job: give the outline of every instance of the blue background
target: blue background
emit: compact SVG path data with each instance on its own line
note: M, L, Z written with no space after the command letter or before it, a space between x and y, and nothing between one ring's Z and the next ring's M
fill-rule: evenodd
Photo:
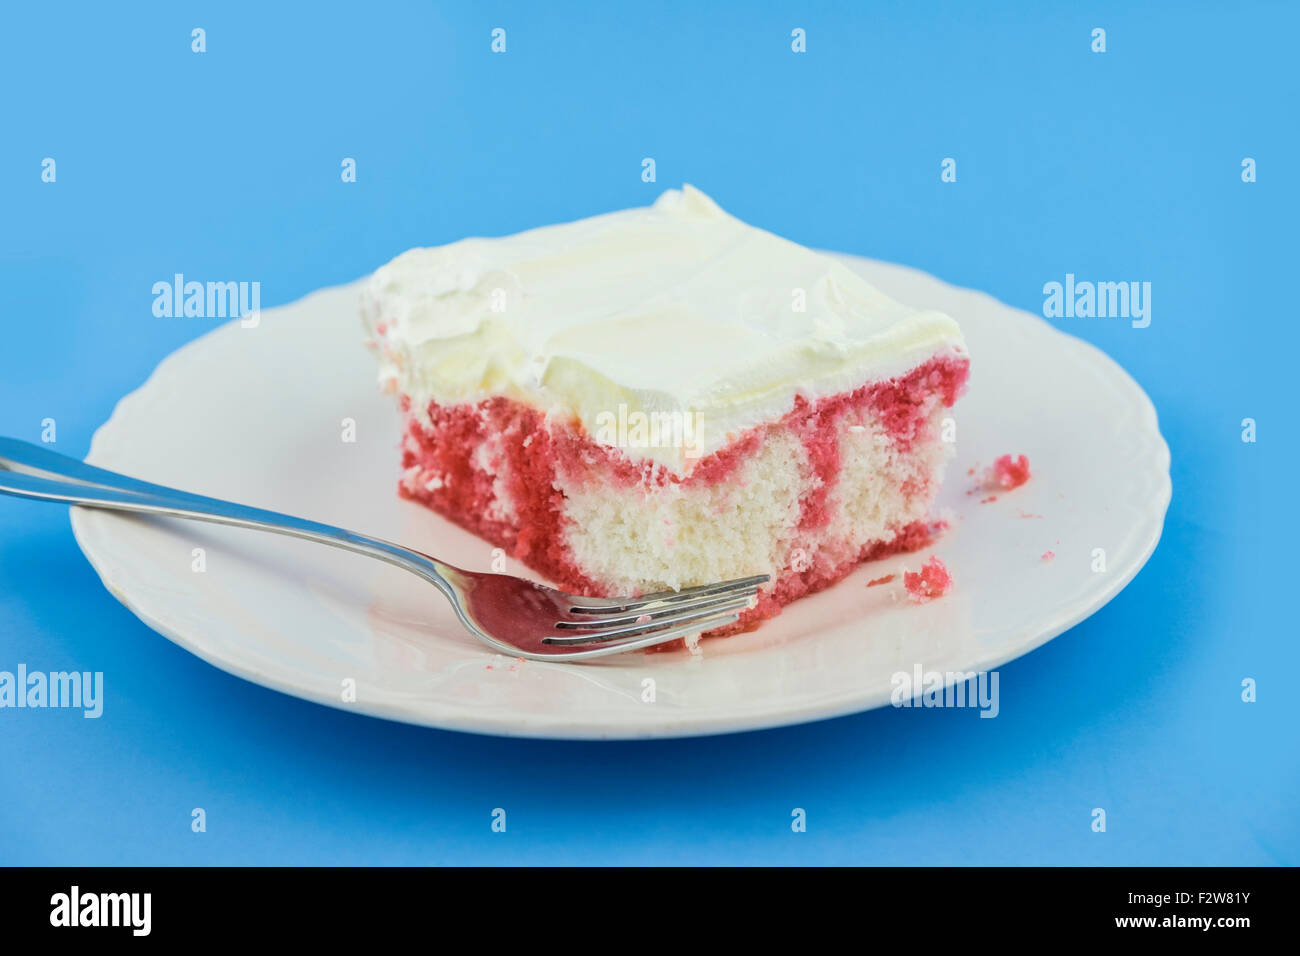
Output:
M225 3L8 5L0 18L0 323L0 433L39 441L41 419L57 419L57 450L80 456L118 398L140 385L158 361L215 320L154 318L151 285L172 275L260 280L264 308L361 275L409 246L505 232L649 202L661 189L692 181L741 217L804 243L906 263L1038 313L1045 281L1079 278L1151 281L1153 323L1142 331L1112 319L1054 320L1112 354L1151 394L1173 453L1174 497L1161 546L1135 581L1095 617L1002 671L1000 717L981 721L972 710L880 711L801 727L707 739L610 745L494 739L399 726L294 700L220 673L148 630L106 592L75 546L63 508L0 499L0 668L103 670L108 691L104 717L87 721L76 711L0 710L0 863L722 862L1259 864L1300 862L1297 636L1293 615L1295 270L1298 131L1295 4L1093 4L783 3L744 9L723 4L324 4L292 12ZM490 832L491 808L508 809L509 833ZM957 158L958 182L940 183L940 160ZM358 183L340 182L341 158L357 159ZM791 808L807 809L808 833L791 833ZM1091 832L1091 808L1107 808L1108 833ZM491 54L489 32L507 29L507 54ZM807 54L790 52L791 28L807 30ZM190 52L192 27L207 29L207 53ZM1090 52L1092 27L1107 29L1107 53ZM1242 678L1258 680L1258 703L1240 701ZM656 158L658 183L641 182L641 158ZM1244 417L1258 419L1258 443L1240 441ZM194 806L207 809L208 832L190 832ZM41 183L41 160L57 159L57 183ZM1245 156L1258 160L1258 183L1241 182Z

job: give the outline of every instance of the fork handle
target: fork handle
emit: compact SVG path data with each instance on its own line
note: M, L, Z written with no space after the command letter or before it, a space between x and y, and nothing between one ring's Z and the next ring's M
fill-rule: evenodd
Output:
M0 493L26 498L108 509L198 520L289 535L375 557L420 575L435 584L451 599L451 589L444 576L454 575L459 570L431 557L393 543L318 522L169 488L105 470L18 439L0 437Z

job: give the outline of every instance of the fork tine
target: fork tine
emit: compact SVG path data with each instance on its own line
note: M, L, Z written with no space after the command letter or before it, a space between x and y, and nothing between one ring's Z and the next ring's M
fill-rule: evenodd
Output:
M716 595L707 595L693 601L659 605L634 611L592 615L571 619L563 619L555 623L556 628L562 630L603 630L621 625L644 624L661 624L688 618L690 612L699 613L710 612L722 605L742 599L747 601L757 596L757 588L751 587L739 591Z
M572 597L569 613L605 614L643 609L650 605L666 605L690 601L697 597L720 596L731 592L756 587L770 580L770 575L757 575L674 591L670 590L652 593L631 600Z
M734 598L706 609L678 612L659 619L592 631L552 634L542 639L544 643L559 646L566 646L609 642L622 638L659 632L665 628L686 628L686 633L710 629L714 625L702 623L725 613L747 609L751 598Z
M565 659L578 659L595 657L651 647L695 634L732 624L739 619L739 614L733 612L703 621L635 637L620 641L614 641L593 645L584 650L574 650L565 654Z

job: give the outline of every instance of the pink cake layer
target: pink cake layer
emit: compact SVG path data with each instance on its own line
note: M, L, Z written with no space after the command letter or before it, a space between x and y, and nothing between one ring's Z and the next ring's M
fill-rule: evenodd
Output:
M801 398L785 417L746 432L681 475L593 440L576 420L561 421L527 405L502 397L457 406L428 405L426 423L412 414L407 398L402 401L407 420L400 494L422 504L500 548L567 591L591 597L627 593L585 568L569 544L570 518L564 488L595 489L608 495L652 495L668 486L724 486L739 480L736 473L775 436L797 436L813 476L799 502L798 531L789 553L795 556L785 567L773 568L773 582L761 592L757 604L734 623L705 636L735 633L777 614L785 604L837 582L863 562L925 547L939 527L925 518L912 518L875 539L826 541L831 508L843 468L840 438L845 421L869 420L887 435L897 456L906 456L923 444L934 444L937 411L951 406L964 389L970 364L963 354L943 353L898 378L876 382L811 403ZM937 472L919 467L900 489L910 515L927 508L937 490Z

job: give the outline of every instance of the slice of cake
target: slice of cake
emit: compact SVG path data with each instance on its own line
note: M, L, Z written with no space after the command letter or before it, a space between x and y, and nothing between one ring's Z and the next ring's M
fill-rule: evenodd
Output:
M380 362L380 384L398 394L406 417L399 491L480 536L569 591L590 596L631 595L759 574L772 575L756 606L725 631L738 630L843 577L862 561L926 545L932 532L927 517L949 451L941 437L943 416L965 387L969 364L960 330L950 317L897 304L839 262L736 220L697 189L668 190L652 205L494 239L470 238L441 247L411 249L377 271L364 289L362 310Z

